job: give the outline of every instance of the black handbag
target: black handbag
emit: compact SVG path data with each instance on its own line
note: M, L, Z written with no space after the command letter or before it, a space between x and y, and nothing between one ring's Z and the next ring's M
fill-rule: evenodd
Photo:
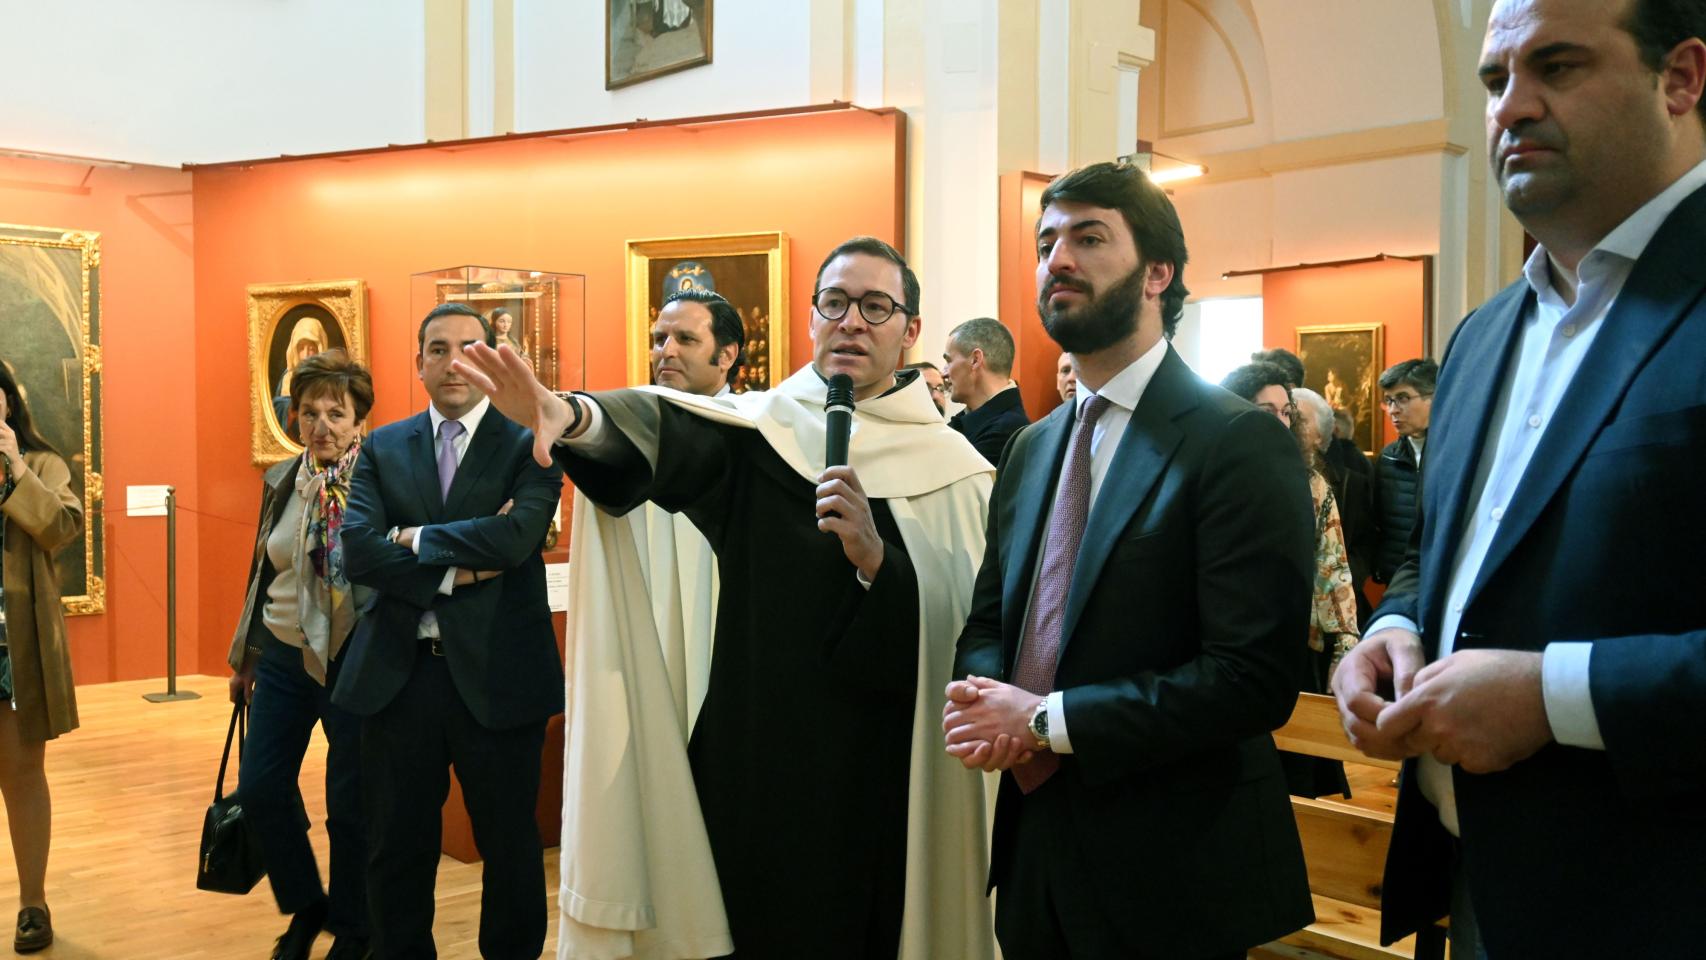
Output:
M224 795L223 786L234 735L237 742L240 761L246 728L246 704L239 704L234 707L217 778L214 800L207 810L202 831L196 885L198 889L240 895L250 892L266 872L259 842L244 816L241 804L235 795L228 797Z

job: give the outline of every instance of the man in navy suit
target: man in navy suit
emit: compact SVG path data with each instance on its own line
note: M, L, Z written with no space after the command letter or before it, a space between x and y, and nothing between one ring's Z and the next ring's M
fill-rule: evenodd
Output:
M440 849L440 810L448 794L448 768L454 765L484 864L480 953L491 960L536 959L543 946L547 909L541 843L535 819L545 721L563 709L563 674L548 607L540 549L561 490L560 470L534 463L531 434L490 408L489 401L449 367L467 344L492 341L484 318L464 305L448 303L433 310L420 325L416 368L431 398L430 410L373 432L353 481L343 533L348 576L379 593L356 630L333 697L337 705L363 717L363 787L370 839L369 898L375 954L385 959L436 957L432 936L435 881Z
M1418 533L1364 640L1342 663L1333 681L1347 733L1370 756L1406 759L1384 887L1383 939L1392 940L1450 913L1454 956L1699 956L1706 944L1706 533L1700 478L1706 465L1706 129L1706 5L1665 0L1501 0L1491 14L1479 72L1488 93L1489 151L1507 206L1539 243L1520 280L1466 318L1452 339L1435 394Z

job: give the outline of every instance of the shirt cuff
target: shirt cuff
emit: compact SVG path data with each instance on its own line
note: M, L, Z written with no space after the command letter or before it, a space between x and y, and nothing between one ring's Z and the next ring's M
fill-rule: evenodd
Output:
M1049 694L1045 701L1048 720L1050 748L1055 754L1069 754L1073 752L1066 725L1063 695L1063 691L1056 691Z
M1366 638L1383 629L1392 628L1403 629L1415 634L1420 635L1420 627L1412 619L1396 614L1389 614L1378 618L1369 625L1362 633L1362 637Z
M1588 642L1555 642L1547 645L1543 653L1542 670L1543 699L1548 721L1554 737L1560 744L1604 751L1605 746L1591 698L1590 681L1590 661L1593 644Z
M555 445L585 450L596 447L605 440L608 429L606 418L603 414L600 405L589 397L577 395L576 399L584 405L584 430L573 438L567 439L560 437L555 441Z
M438 594L449 596L453 594L455 576L459 568L455 567L446 568L445 574L438 589Z
M862 588L868 591L872 588L872 581L866 578L862 571L857 568L855 570L857 582L861 585Z
M420 546L422 533L426 527L416 527L416 532L411 541L410 548L417 557L420 555Z

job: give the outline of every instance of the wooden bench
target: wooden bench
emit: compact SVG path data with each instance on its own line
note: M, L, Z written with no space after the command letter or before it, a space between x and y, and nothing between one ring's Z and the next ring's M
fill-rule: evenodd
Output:
M1317 921L1304 929L1252 952L1252 956L1296 958L1326 957L1341 960L1439 960L1443 955L1444 929L1436 927L1424 932L1420 947L1414 935L1385 948L1379 942L1381 887L1385 860L1391 837L1393 813L1332 799L1291 798L1305 857ZM1366 758L1346 740L1334 700L1327 695L1301 694L1290 721L1273 735L1281 750L1396 771L1398 763Z

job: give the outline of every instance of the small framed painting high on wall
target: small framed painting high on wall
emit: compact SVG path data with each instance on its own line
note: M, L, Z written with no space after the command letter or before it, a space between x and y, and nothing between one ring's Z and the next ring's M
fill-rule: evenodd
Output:
M606 89L615 89L696 66L710 64L712 55L712 0L606 0Z

